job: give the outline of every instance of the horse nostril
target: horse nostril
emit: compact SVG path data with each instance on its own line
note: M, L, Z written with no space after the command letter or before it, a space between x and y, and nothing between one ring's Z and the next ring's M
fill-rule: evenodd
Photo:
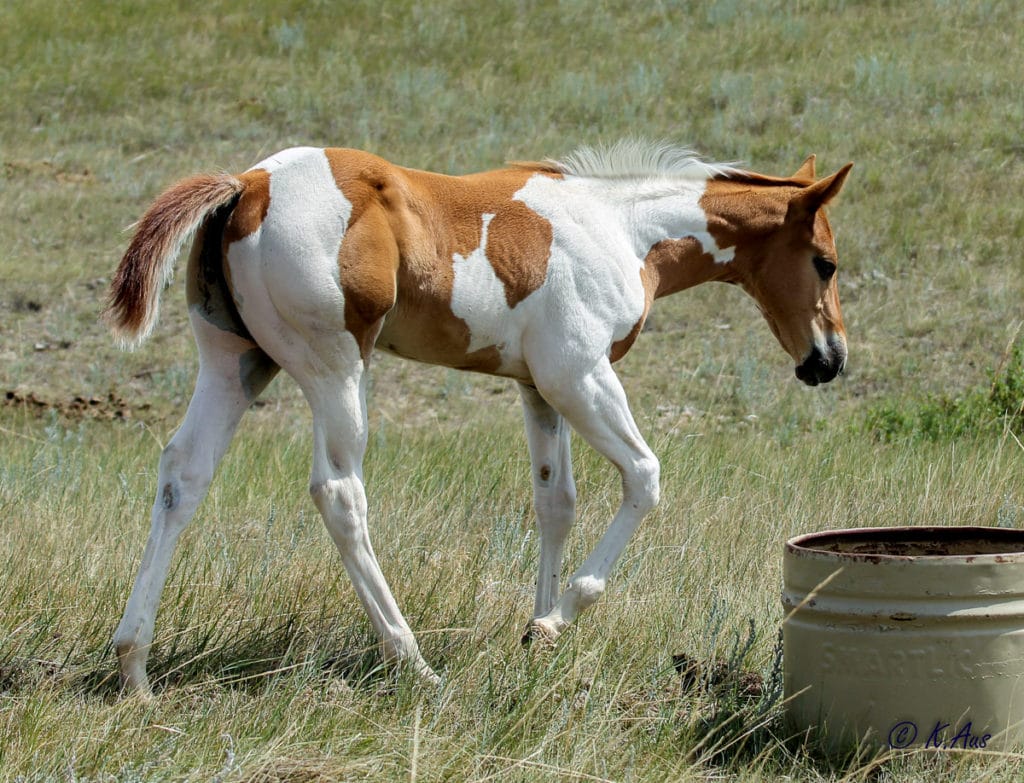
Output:
M829 382L844 371L846 362L845 349L839 344L830 344L826 355L815 345L806 358L796 369L796 377L806 384L812 386Z
M801 364L796 367L795 370L796 377L805 384L809 386L816 386L819 382L814 372L807 368L806 364Z

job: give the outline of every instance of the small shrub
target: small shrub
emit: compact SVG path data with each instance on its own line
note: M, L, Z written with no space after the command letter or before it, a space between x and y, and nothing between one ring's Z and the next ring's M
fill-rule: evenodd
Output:
M935 441L1003 431L1005 427L1017 434L1024 434L1024 340L1015 340L999 365L990 375L990 382L987 387L978 387L960 396L930 395L907 405L904 401L889 401L868 409L864 427L877 438L887 442L900 439L920 437Z

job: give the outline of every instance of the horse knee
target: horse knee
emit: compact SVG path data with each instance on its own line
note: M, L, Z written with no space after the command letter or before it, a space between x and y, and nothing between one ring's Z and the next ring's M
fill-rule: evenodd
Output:
M360 481L354 479L330 479L311 482L309 489L310 495L321 514L332 537L340 547L361 539L365 532L366 500Z
M575 512L576 498L577 497L575 487L572 483L560 485L549 497L549 501L558 511L562 511L571 515Z
M213 478L213 468L206 455L198 454L194 449L186 448L172 440L162 452L158 470L158 488L155 506L156 510L166 512L172 516L176 516L176 512L185 511L185 517L198 504Z
M636 464L633 472L625 477L624 481L627 496L632 507L644 515L657 506L660 499L660 464L656 456L650 455L639 460Z
M191 521L205 490L205 486L198 487L179 476L161 476L152 510L151 523L153 532L158 533L163 537L169 536L171 540L175 540Z

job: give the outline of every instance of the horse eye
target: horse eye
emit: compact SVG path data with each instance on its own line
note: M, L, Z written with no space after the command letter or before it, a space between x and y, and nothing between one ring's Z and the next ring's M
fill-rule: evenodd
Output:
M827 259L821 256L815 256L813 259L814 266L818 274L823 281L829 281L836 272L837 266L834 262Z

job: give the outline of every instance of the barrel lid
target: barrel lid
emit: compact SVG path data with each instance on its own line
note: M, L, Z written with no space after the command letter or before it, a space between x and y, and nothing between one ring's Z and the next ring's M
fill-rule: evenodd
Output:
M872 562L921 559L930 560L954 559L963 562L978 560L993 562L1024 562L1024 530L981 526L901 526L897 527L871 527L829 530L796 536L786 542L786 552L799 556L823 556L840 560Z

